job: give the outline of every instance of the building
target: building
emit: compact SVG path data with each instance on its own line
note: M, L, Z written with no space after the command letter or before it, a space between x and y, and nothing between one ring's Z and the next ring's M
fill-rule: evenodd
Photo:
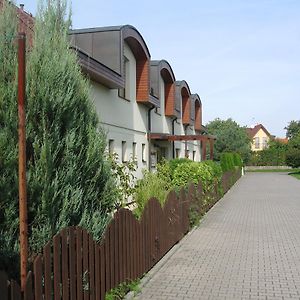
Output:
M102 125L106 131L107 135L108 152L117 154L121 162L125 162L131 159L136 159L138 168L136 176L141 178L143 169L155 170L157 162L162 159L181 158L186 157L195 161L206 159L207 143L210 148L210 158L213 158L213 147L214 137L207 135L202 124L202 103L198 94L191 92L188 83L183 80L177 80L171 66L166 60L152 61L148 47L141 34L132 25L106 27L74 30L70 31L70 46L78 54L78 61L84 74L89 78L92 97ZM16 8L20 22L19 31L25 32L29 38L29 42L32 43L34 27L34 18L24 11L24 7Z
M272 137L271 135L265 127L261 124L258 124L253 127L247 128L247 133L250 138L252 141L251 146L251 150L254 151L260 151L268 147L268 144L270 140Z
M74 30L70 32L71 47L77 52L82 70L91 79L91 92L101 122L107 132L108 144L108 151L117 153L121 161L125 162L133 157L137 160L138 168L138 178L144 168L151 170L155 169L157 162L163 158L167 159L185 157L198 161L206 157L206 142L211 146L211 158L212 154L214 137L205 134L202 124L202 104L199 95L191 92L188 83L183 80L177 80L171 66L166 60L152 61L149 50L143 38L136 28L130 25Z

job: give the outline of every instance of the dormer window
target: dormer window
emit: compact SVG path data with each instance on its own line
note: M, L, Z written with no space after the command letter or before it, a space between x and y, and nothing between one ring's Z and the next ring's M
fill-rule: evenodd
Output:
M202 127L202 109L200 99L199 97L199 101L197 98L195 101L195 121L194 125L195 129L196 130L200 131Z

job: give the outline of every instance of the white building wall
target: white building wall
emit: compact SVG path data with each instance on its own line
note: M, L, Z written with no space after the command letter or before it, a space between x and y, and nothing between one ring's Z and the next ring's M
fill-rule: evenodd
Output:
M97 112L103 127L106 130L108 146L110 145L112 149L118 156L120 162L127 161L133 157L134 148L135 148L137 164L138 168L136 174L137 178L142 178L142 169L148 169L150 164L152 170L155 170L155 162L157 157L163 154L168 159L173 159L173 143L164 141L152 141L149 150L147 137L148 125L148 112L149 108L144 105L136 103L136 61L132 52L125 42L124 49L124 54L128 60L129 68L126 74L127 88L126 95L126 99L119 96L118 90L111 90L100 84L91 81L91 94L94 100ZM163 77L159 77L159 96L161 103L160 107L157 111L151 110L151 131L155 133L161 133L172 134L172 118L166 117L165 112L164 94L165 90ZM175 155L178 154L180 158L184 158L186 144L189 154L189 158L197 161L201 161L201 156L200 141L174 141L175 149ZM184 135L185 131L180 118L174 122L174 135ZM188 126L186 134L195 134L194 126Z
M97 112L101 122L107 133L107 141L113 140L114 148L114 152L117 153L120 161L122 160L122 142L126 142L125 160L132 158L133 148L133 143L136 143L136 155L138 167L136 175L138 178L142 178L142 169L148 168L148 160L147 121L147 107L136 102L136 61L134 56L129 47L125 43L124 48L124 54L129 61L129 72L127 75L130 84L128 100L118 96L118 90L111 90L97 83L93 82L91 84L91 93L94 100ZM142 148L145 147L144 155L142 155Z

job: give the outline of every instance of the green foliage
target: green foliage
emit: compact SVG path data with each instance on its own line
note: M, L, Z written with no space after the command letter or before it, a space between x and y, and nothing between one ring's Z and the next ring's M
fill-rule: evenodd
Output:
M221 177L220 167L214 162L190 162L183 164L179 164L177 168L174 171L172 185L177 188L187 186L189 182L196 184L201 181L204 193L212 189L214 183L220 181Z
M140 217L148 200L153 197L154 197L159 201L162 206L165 201L169 190L163 178L156 173L154 173L144 170L142 179L138 180L136 186L134 195L134 199L136 203L137 207L134 212L137 217Z
M251 148L250 147L250 143L251 141L246 132L245 128L241 126L231 119L223 120L217 118L206 125L209 134L211 134L217 137L214 147L214 156L216 160L220 160L221 153L226 152L235 152L240 154L245 163L250 157Z
M140 280L141 279L137 279L128 283L122 283L120 284L116 287L107 292L105 296L105 300L120 300L124 298L129 291L133 291L135 296L139 291L140 293L140 286L139 288Z
M300 135L300 120L297 121L293 120L290 122L289 122L288 126L284 128L287 130L286 135L287 138L292 139L297 136Z
M300 167L300 121L291 121L288 126L288 127L284 128L287 129L287 137L289 137L289 141L287 146L286 159L286 164L294 168L299 167Z
M234 158L234 154L232 153L222 153L220 158L220 162L223 172L225 172L233 170L235 166Z
M18 135L17 128L18 124L17 97L16 90L17 92L17 50L15 44L15 40L17 33L17 17L13 8L7 1L4 1L2 11L0 10L0 109L0 269L7 270L13 265L12 262L18 265L18 232L18 207L15 205L18 198L18 150L17 141ZM15 273L13 269L11 273Z
M233 153L233 158L234 166L241 167L243 167L243 162L241 156L237 153Z
M286 161L287 165L292 167L295 168L300 167L300 149L294 148L290 148L286 153Z
M27 133L27 183L29 237L30 256L35 253L57 232L65 226L74 225L81 225L90 231L96 240L100 238L110 217L110 213L114 208L116 196L115 181L112 176L110 164L104 159L105 141L105 134L99 126L97 115L89 96L89 84L83 77L74 52L69 49L68 33L70 21L66 16L66 1L49 0L47 6L41 5L36 17L33 48L27 54L27 103L26 109ZM14 259L18 252L18 225L17 128L16 75L16 48L12 39L0 44L0 59L1 63L0 76L0 201L1 205L0 222L1 241L0 246L0 269L5 269L5 259ZM0 35L11 36L16 34L16 16L8 6L0 14ZM13 269L11 264L9 271ZM5 256L9 252L9 257Z
M157 170L157 175L161 180L165 182L165 188L166 190L170 190L173 188L172 181L172 177L173 173L170 165L171 161L167 161L164 159L159 163L158 163L156 168Z
M268 148L264 149L260 151L255 151L251 153L251 157L247 164L253 166L279 166L286 165L286 161L285 157L286 155L287 145L277 140L271 140L269 143Z
M288 174L300 180L300 172L299 171L297 172Z
M291 139L289 141L287 147L289 149L300 149L300 134L296 135Z
M187 164L193 162L187 158L175 158L177 159L173 159L169 161L168 160L168 164L170 169L171 175L174 174L175 169L180 165L183 164Z
M132 197L135 191L135 186L136 178L135 173L137 169L137 163L135 159L131 159L126 162L120 163L118 157L119 156L115 153L108 157L111 163L112 174L115 178L117 185L117 190L119 202L116 207L124 207L130 197Z

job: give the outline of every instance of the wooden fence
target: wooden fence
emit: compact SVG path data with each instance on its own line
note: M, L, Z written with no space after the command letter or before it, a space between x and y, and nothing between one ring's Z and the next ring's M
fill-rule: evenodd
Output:
M87 231L79 227L67 227L53 237L46 245L41 253L34 260L33 269L28 273L25 292L21 293L19 285L13 280L9 280L4 272L0 272L0 294L2 300L13 300L22 299L26 300L75 299L81 300L94 299L104 299L106 292L123 282L128 282L138 278L151 269L189 230L189 211L192 203L198 203L198 207L202 207L202 188L200 183L198 186L190 185L187 192L182 189L177 197L176 192L171 192L163 208L156 199L150 199L146 206L141 219L137 220L131 211L123 208L117 211L107 228L103 238L100 243L96 243ZM240 171L223 174L222 186L225 193L240 176ZM204 209L206 210L219 199L217 189L211 193L214 200Z

